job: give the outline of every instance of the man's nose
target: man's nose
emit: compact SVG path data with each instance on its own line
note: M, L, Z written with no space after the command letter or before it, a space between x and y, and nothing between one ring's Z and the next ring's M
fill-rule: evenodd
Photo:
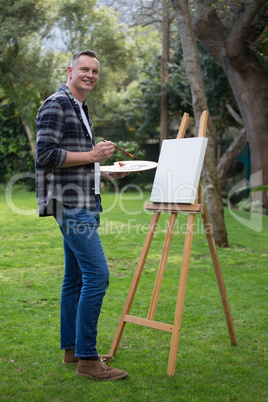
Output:
M91 70L87 71L87 76L92 77L93 74Z

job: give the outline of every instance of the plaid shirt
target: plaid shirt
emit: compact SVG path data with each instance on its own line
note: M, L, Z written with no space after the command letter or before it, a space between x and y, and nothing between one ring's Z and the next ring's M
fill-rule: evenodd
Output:
M94 144L94 134L92 125L89 118L89 123L92 134L92 139L83 123L79 106L76 102L69 88L65 85L61 85L58 91L47 99L39 109L36 120L37 137L36 148L36 187L39 216L47 216L52 215L56 200L66 205L74 207L83 207L89 209L95 208L94 173L94 164L90 164L66 168L60 168L66 159L67 151L78 152L92 151ZM88 116L86 104L84 106L86 114Z

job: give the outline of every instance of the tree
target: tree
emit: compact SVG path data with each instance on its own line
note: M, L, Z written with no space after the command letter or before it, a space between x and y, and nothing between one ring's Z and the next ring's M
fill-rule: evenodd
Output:
M267 0L223 1L195 0L195 9L193 23L195 34L200 42L210 54L214 57L224 70L234 94L246 130L251 156L253 187L268 184L268 137L267 133L268 121L268 77L260 41L267 37L267 15L268 5ZM263 201L263 206L268 209L268 195L264 192ZM256 199L261 194L256 192L251 198ZM255 174L262 171L262 175Z
M236 158L238 157L244 146L246 142L246 132L244 126L239 132L234 139L231 144L221 157L217 165L217 169L219 181L222 190L224 189L227 181L229 171L235 169ZM230 113L238 123L243 126L243 121L239 115L235 112L228 103L226 106Z
M191 88L193 109L197 128L198 128L200 117L203 110L208 109L206 100L204 83L201 71L200 61L200 57L194 35L187 0L171 0L178 24L183 51L183 55L187 73ZM227 233L224 220L224 211L220 186L218 181L215 158L215 141L214 128L210 117L208 123L207 136L209 140L203 171L209 214L212 226L213 234L217 245L228 247Z
M33 0L26 0L6 1L0 0L1 12L0 20L1 26L0 53L0 58L1 88L5 102L13 103L16 107L28 138L33 156L35 152L35 144L33 132L35 123L35 115L40 103L40 92L49 90L51 79L51 74L45 68L53 69L53 56L51 52L43 52L40 42L48 33L50 28L48 21L49 9L52 5L52 0L44 4L40 2L37 3Z
M18 113L13 104L7 104L0 107L0 130L1 134L0 143L0 182L3 183L9 180L15 172L18 173L26 170L34 171L34 162L29 151L29 144L25 135Z
M130 27L137 26L142 26L157 25L161 31L162 17L162 3L158 0L131 0L133 1L125 0L98 0L98 5L103 5L107 7L111 7L117 12L119 16L119 20L125 23Z
M59 85L65 82L67 77L66 68L73 52L89 47L89 43L98 50L101 60L101 80L92 97L88 98L91 109L91 116L102 115L103 93L125 81L126 74L124 70L127 62L131 63L131 43L127 43L126 36L127 29L117 24L116 16L103 8L97 9L95 0L88 1L48 0L42 3L31 0L0 1L2 8L0 17L1 27L0 50L1 95L4 102L14 104L19 115L30 145L33 157L35 153L35 118L38 108L45 99L58 89ZM57 53L51 48L47 47L47 38L53 39L52 28L61 28L66 46L62 53Z
M1 66L3 69L3 61L8 52L12 49L14 49L18 46L19 40L22 36L25 37L39 31L44 35L47 30L46 15L51 2L46 2L46 4L32 0L0 0L0 5L1 9L0 20L1 33L0 40L0 52Z
M164 139L168 138L169 128L169 107L168 92L169 70L169 28L170 24L169 7L169 0L155 1L152 0L146 1L135 0L131 2L124 0L117 1L111 0L99 0L98 4L103 4L107 6L112 6L117 11L121 20L125 22L131 27L143 26L142 27L154 25L161 32L162 40L161 73L161 97L160 120L160 147Z
M161 85L159 64L160 66L161 42L158 31L154 30L150 27L144 27L136 26L128 29L128 49L131 50L131 56L124 65L124 71L118 71L111 75L107 83L104 87L102 107L102 118L110 120L117 120L124 119L129 129L138 135L144 137L154 135L160 124L160 101ZM103 82L103 76L101 71L100 81ZM110 65L107 61L107 67ZM118 63L120 68L121 63Z
M160 136L160 148L163 140L168 138L169 124L169 107L168 90L167 86L169 79L169 46L170 48L169 39L169 33L170 35L169 28L170 24L169 9L169 0L163 0L162 3L163 7L162 28L162 46L161 69L161 81L162 85L161 102L161 113Z
M134 60L134 53L133 42L128 39L128 28L125 24L119 23L116 15L114 11L105 7L96 7L97 0L62 0L59 8L57 20L57 27L60 29L65 46L65 50L70 55L83 49L89 48L96 51L100 60L100 79L96 88L86 100L92 117L103 118L103 103L106 91L118 91L118 89L128 78L126 71L128 67Z

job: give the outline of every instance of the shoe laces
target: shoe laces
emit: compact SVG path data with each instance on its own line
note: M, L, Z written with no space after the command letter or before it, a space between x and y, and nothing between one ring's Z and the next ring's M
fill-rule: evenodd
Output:
M108 367L107 364L106 364L104 359L102 358L104 357L101 357L99 363L101 366L105 371L106 372Z

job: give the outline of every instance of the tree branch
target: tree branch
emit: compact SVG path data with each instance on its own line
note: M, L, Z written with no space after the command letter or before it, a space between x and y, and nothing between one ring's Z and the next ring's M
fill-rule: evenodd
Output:
M204 44L207 49L218 62L222 56L221 50L227 37L228 30L220 19L215 8L214 8L209 4L200 0L195 1L195 9L193 21L193 29L196 36L201 43Z
M244 125L243 120L238 113L237 114L233 108L232 108L230 104L226 104L226 107L229 112L231 115L236 121L236 122L242 126Z
M237 32L245 32L248 28L253 20L260 10L267 2L267 0L258 0L253 1L245 1L241 8L237 13L236 19L239 19L239 31Z
M230 31L226 47L226 50L230 57L234 55L240 54L241 50L241 46L249 39L252 33L249 29L252 22L258 13L268 0L256 0L254 1L245 1L241 8L237 11L234 22Z
M224 55L222 49L225 48L226 53L230 58L239 56L244 51L246 43L256 39L261 33L265 24L265 16L267 7L263 6L267 4L267 0L257 0L253 1L245 0L240 8L235 13L235 17L230 27L225 24L227 20L226 18L220 18L215 7L211 6L211 1L207 0L196 0L193 24L194 31L198 39L217 61L221 64L221 60Z

